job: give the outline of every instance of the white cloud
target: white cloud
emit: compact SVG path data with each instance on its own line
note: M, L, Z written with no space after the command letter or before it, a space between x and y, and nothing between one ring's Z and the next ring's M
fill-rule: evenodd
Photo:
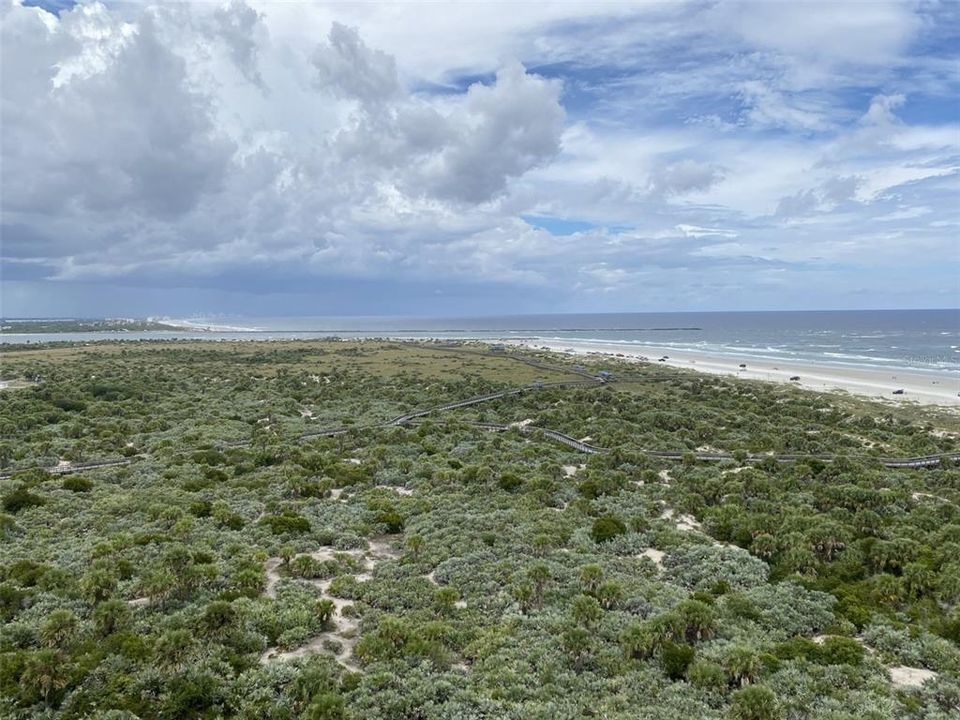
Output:
M329 89L340 96L374 106L399 96L400 87L394 58L381 51L368 48L360 38L358 30L334 21L329 34L328 42L318 45L313 55L312 61L317 71L316 82L321 89Z
M651 190L655 193L665 195L682 195L690 192L706 190L723 180L723 170L718 166L706 163L701 163L689 158L667 165L651 176Z
M895 109L903 105L906 99L903 94L895 94L893 95L878 95L873 98L867 111L862 120L865 125L872 125L885 126L897 123L899 121L894 112Z
M259 67L259 48L266 30L262 22L262 16L242 0L232 0L228 6L218 7L213 14L213 24L214 32L228 47L231 58L245 78L257 86L264 86Z
M7 0L0 11L2 66L3 253L18 276L67 282L109 279L140 285L312 287L334 279L499 284L561 294L613 288L639 293L670 276L688 279L706 292L727 290L706 278L708 267L818 266L835 258L851 264L866 247L881 262L910 260L910 242L949 256L949 225L908 226L920 208L950 223L960 134L957 116L916 121L915 94L954 87L940 53L910 54L931 25L919 5L807 6L785 3L561 4L477 5L305 5L236 0L205 4L84 4L57 16ZM523 221L531 215L564 217L590 229L556 237ZM881 221L888 234L858 232L870 220ZM916 89L901 79L923 76Z
M808 64L827 63L831 65L847 63L860 64L886 64L900 57L920 27L921 19L913 12L912 3L880 1L847 3L824 0L808 0L804 2L732 2L717 5L713 13L719 24L728 28L756 47L793 57Z
M151 14L145 14L135 28L112 17L102 5L80 6L63 21L30 34L15 34L11 25L4 21L4 66L32 67L34 52L55 61L30 73L5 73L4 92L16 99L3 105L5 175L23 179L21 183L4 183L4 212L70 213L74 208L97 215L119 212L134 206L149 217L172 217L192 210L203 194L219 189L233 153L233 144L212 123L210 98L188 86L184 60L168 48ZM43 12L38 10L14 9L13 14ZM17 18L12 22L27 25L31 19Z
M750 124L760 127L774 127L793 128L812 131L824 130L830 127L831 123L827 117L827 113L815 107L805 107L802 101L788 99L786 95L761 81L751 80L741 84L741 96L747 107L746 119Z
M854 199L860 186L865 183L862 177L855 175L844 177L832 177L821 183L818 187L800 191L793 195L782 198L778 204L776 214L783 217L789 217L806 215L815 212L828 212L834 210L837 206Z
M907 220L924 216L932 212L932 208L921 206L915 207L903 207L891 212L874 218L874 220L882 222L889 222L903 220Z
M715 236L719 237L732 238L737 237L737 232L730 230L719 228L714 228L683 224L675 226L685 237L699 238Z

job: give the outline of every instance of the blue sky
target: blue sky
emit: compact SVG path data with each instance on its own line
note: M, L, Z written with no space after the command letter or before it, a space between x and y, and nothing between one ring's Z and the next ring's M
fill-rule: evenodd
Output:
M953 2L730 3L704 2L459 4L112 3L2 1L0 15L2 66L2 313L8 316L375 314L466 315L515 312L952 307L960 306L960 6Z

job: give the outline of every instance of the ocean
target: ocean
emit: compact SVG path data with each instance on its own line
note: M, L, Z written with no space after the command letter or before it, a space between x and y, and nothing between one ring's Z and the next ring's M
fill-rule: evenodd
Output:
M599 341L633 347L653 346L743 358L807 361L831 365L960 373L960 309L941 310L811 311L555 314L449 318L359 317L194 318L174 322L218 327L214 332L192 329L158 332L111 332L32 334L2 333L0 343L71 341L170 339L174 338L216 340L297 339L335 336L348 337L523 339Z

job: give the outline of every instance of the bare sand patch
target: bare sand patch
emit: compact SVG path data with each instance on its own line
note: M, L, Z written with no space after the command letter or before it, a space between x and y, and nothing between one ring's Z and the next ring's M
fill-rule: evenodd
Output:
M638 555L637 557L643 557L652 561L657 566L658 570L663 568L663 559L667 553L653 548L648 548Z
M681 514L676 519L676 526L678 530L685 531L689 531L700 530L702 526L700 522L693 516L688 514Z
M414 490L412 488L408 488L404 486L379 486L393 491L402 496L411 496L414 494Z
M686 514L676 515L675 511L671 508L665 508L661 514L659 519L674 521L675 525L678 530L688 532L702 529L701 523L695 519L692 515Z
M267 560L264 565L267 580L264 592L265 597L276 598L276 587L281 578L277 570L283 562L282 558L274 557Z
M368 539L371 554L373 559L377 561L399 558L403 552L394 544L399 535L380 535Z
M950 504L955 504L950 500L940 496L928 493L918 492L914 492L911 494L912 500L919 501L925 498L934 500Z
M896 666L888 668L891 681L894 685L905 687L920 687L927 681L937 677L937 673L928 669L905 666Z

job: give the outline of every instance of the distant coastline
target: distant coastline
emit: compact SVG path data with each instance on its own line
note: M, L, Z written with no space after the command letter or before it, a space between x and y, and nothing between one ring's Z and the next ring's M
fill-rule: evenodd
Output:
M100 332L113 332L118 333L175 330L176 326L171 322L162 321L151 318L142 319L136 318L28 318L2 318L0 322L0 333L9 334L42 334Z
M477 340L493 343L522 341L563 350L584 344L605 345L611 354L640 355L658 352L676 357L687 354L715 357L718 362L782 368L798 364L823 366L841 372L852 370L874 371L891 375L906 372L960 379L960 310L911 310L907 311L862 311L557 314L450 318L351 316L244 317L218 316L155 317L137 321L101 321L79 320L10 320L0 335L0 343L93 342L104 340L134 340L283 341L337 337L345 339L365 338L462 341Z

